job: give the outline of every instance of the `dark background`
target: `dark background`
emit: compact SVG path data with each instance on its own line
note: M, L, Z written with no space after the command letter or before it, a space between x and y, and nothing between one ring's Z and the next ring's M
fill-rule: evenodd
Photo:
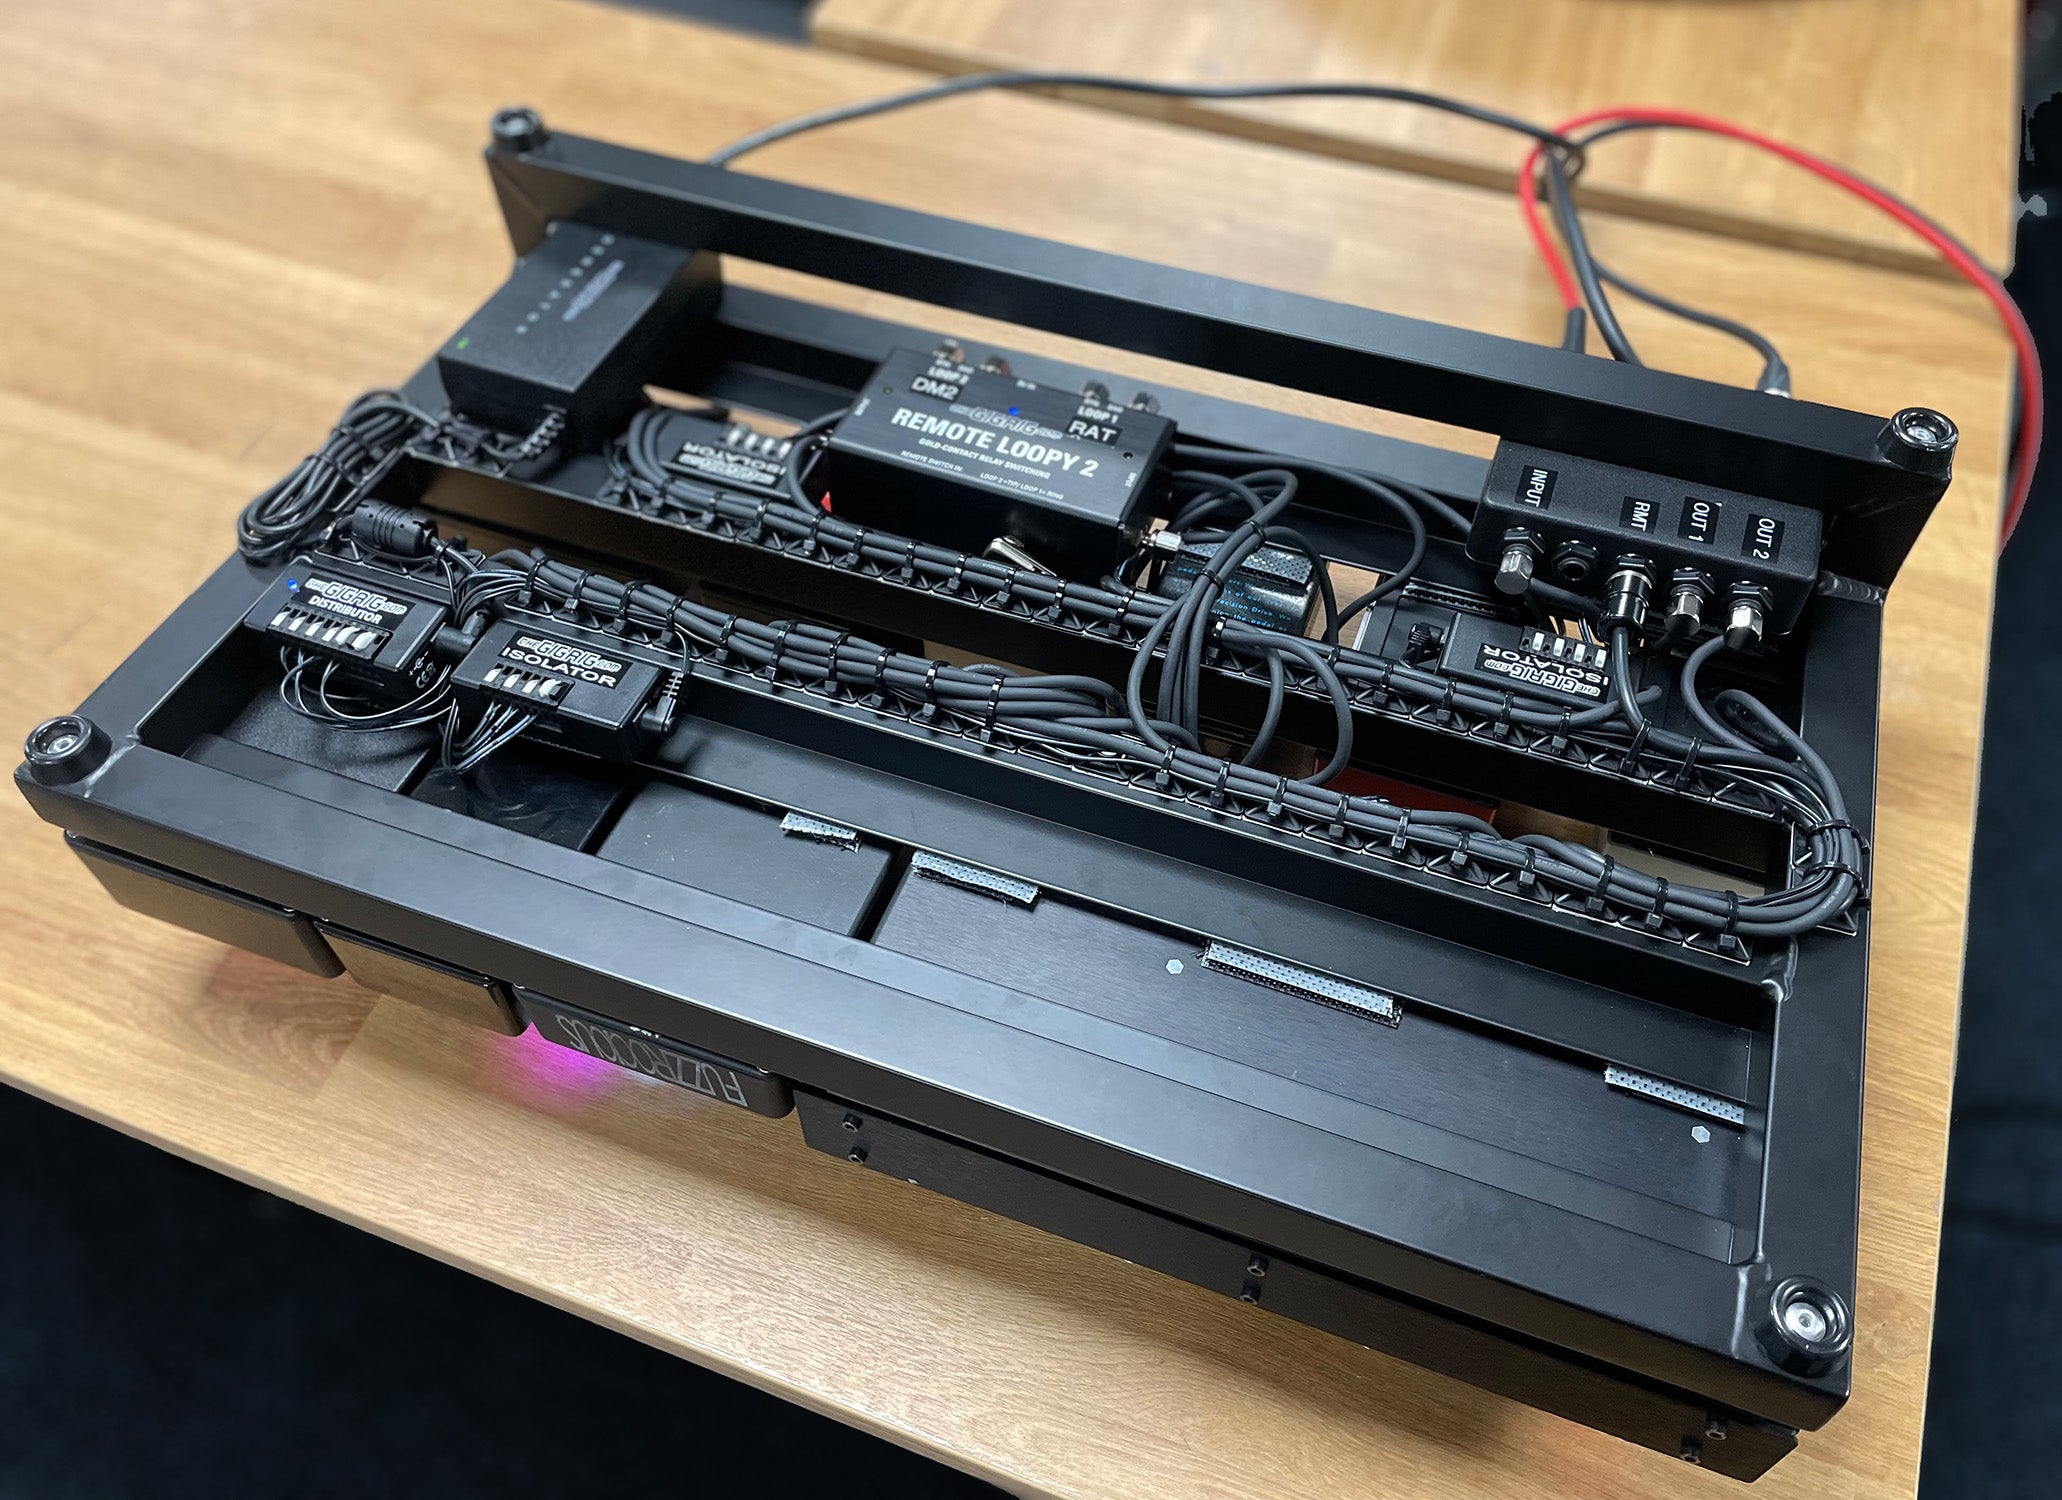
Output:
M453 1494L523 1497L712 1492L926 1497L999 1493L901 1450L0 1088L0 1497ZM2055 1451L2062 1445L2062 1054L2051 934L2062 867L2062 800L2051 748L2062 738L2062 456L2045 466L1999 578L1922 1492L1929 1500L2056 1495ZM2062 103L2032 117L2014 290L2054 371L2062 348ZM799 39L807 0L646 0L649 6ZM2047 101L2062 85L2062 0L2034 0L2029 9L2027 98Z

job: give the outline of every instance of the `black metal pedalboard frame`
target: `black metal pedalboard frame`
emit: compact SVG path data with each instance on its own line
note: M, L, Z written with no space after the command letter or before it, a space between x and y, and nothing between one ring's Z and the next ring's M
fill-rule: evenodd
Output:
M335 748L239 730L275 679L241 622L278 572L232 557L78 709L92 741L19 770L18 785L122 901L322 974L342 971L508 1032L534 1023L548 1036L766 1115L796 1109L810 1144L1729 1475L1756 1478L1845 1402L1854 1296L1868 922L1724 954L1329 851L1246 818L826 702L802 685L736 673L691 673L675 732L633 769L536 752L542 797L483 809L426 770L428 750L347 765ZM1864 838L1872 815L1882 595L1949 479L1945 453L1915 450L1881 419L1206 277L536 129L498 137L487 158L518 256L564 222L703 252L710 310L691 346L668 350L651 381L728 407L803 421L850 400L889 352L939 335L720 283L714 257L730 256L1690 481L1812 506L1826 518L1825 572L1802 625L1759 682L1841 778ZM386 478L386 497L626 573L692 581L861 626L1064 670L1121 671L1124 643L623 504L598 449L518 470L416 450ZM1781 874L1785 849L1757 809L1509 743L1481 726L1374 702L1356 706L1368 758L1383 773L1551 805L1728 869ZM1483 460L1217 398L1161 390L1162 409L1186 435L1307 457L1473 498L1488 479ZM1381 562L1396 533L1316 484L1302 524L1335 556ZM1375 990L1402 1010L1394 1028L1254 981L1254 958ZM1831 1327L1819 1348L1786 1335L1784 1310L1803 1297ZM1425 579L1473 587L1458 544L1434 541ZM1020 375L1076 386L1092 372L1009 350ZM405 388L425 408L448 405L433 363ZM764 868L781 893L753 895L735 871ZM1227 703L1260 689L1220 670ZM796 840L792 815L835 837Z

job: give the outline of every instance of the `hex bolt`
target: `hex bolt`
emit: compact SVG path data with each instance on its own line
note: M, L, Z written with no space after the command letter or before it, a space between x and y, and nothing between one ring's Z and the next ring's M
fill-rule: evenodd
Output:
M24 743L24 755L31 777L41 785L54 786L78 781L100 767L110 753L111 743L105 731L80 715L64 715L44 721L30 732Z
M490 124L490 132L496 145L514 151L528 151L543 143L548 134L541 117L536 110L526 106L514 106L497 111Z

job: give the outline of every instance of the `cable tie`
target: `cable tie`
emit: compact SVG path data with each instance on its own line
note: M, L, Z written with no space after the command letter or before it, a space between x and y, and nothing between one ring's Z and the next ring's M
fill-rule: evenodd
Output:
M1111 630L1114 635L1122 635L1127 631L1129 623L1128 617L1137 593L1136 585L1130 585L1119 599L1114 619L1111 623Z
M935 693L937 678L945 663L934 659L928 663L923 686L921 690L921 700L917 713L917 718L928 721L935 716L937 709Z
M1521 890L1530 894L1539 880L1535 869L1539 850L1531 845L1524 845L1524 862L1518 876L1518 883Z
M1721 930L1722 937L1736 944L1740 942L1737 932L1741 904L1738 892L1728 887L1722 892L1727 904L1727 914Z
M873 664L872 675L873 689L876 694L885 700L888 695L886 680L887 667L894 654L891 648L883 646L879 650Z
M1697 733L1692 733L1689 745L1675 779L1675 785L1679 788L1685 787L1695 772L1698 760L1704 745L1703 737Z
M949 592L956 594L963 590L965 583L965 571L969 560L965 553L957 554L950 580L947 586Z
M714 646L714 650L719 659L726 657L731 653L730 640L739 623L739 618L733 614L725 617L724 623L718 633Z
M782 620L777 626L772 656L765 670L767 681L773 682L782 668L787 638L797 624L795 620Z
M1155 775L1155 786L1164 791L1172 785L1172 772L1177 753L1177 747L1171 741L1166 744L1161 763Z
M1390 845L1392 851L1401 854L1407 851L1409 840L1409 827L1411 811L1407 806L1400 809L1397 827L1391 834Z
M549 564L549 558L540 551L534 551L531 556L524 578L524 593L526 603L534 607L537 594L537 578L540 571Z
M1560 721L1550 740L1550 747L1555 754L1565 754L1568 748L1572 719L1572 709L1564 705L1561 711Z
M1470 843L1473 833L1469 830L1463 829L1458 834L1457 847L1449 854L1449 862L1456 870L1465 870L1470 859Z
M1001 695L1008 680L998 672L991 682L989 697L985 712L985 720L979 737L985 742L991 740L996 725Z
M820 528L824 521L829 518L827 512L815 511L811 514L803 549L803 556L815 556L821 549Z
M1664 925L1666 903L1668 898L1669 882L1665 877L1656 876L1657 889L1652 909L1645 918L1645 925L1651 929L1658 930Z
M1278 819L1284 809L1288 787L1288 780L1286 776L1278 774L1266 807L1266 816L1270 819Z
M1040 618L1052 621L1059 621L1064 613L1066 595L1070 580L1062 578L1057 583L1051 604L1044 610L1040 612Z
M1453 716L1453 701L1457 685L1452 679L1448 679L1445 683L1439 708L1437 712L1436 722L1443 726L1451 724Z
M1593 914L1599 913L1606 909L1607 903L1606 892L1617 865L1615 859L1607 855L1602 857L1602 865L1594 888L1588 896L1585 903L1587 910Z
M838 655L843 646L851 637L852 633L848 630L841 630L835 634L829 648L827 668L823 680L834 688L839 684L838 667Z
M585 591L594 576L591 570L581 570L570 592L569 600L575 619L579 618L581 612L586 606L584 597Z
M1494 720L1494 734L1499 740L1508 739L1513 728L1512 717L1514 709L1513 695L1507 689L1501 693L1501 701Z
M899 581L907 581L915 577L918 543L912 538L901 538L904 551L903 559L892 576Z
M687 604L687 600L679 596L673 596L672 601L664 613L664 622L667 627L682 639L688 655L698 654L694 647L686 629L681 625L679 617L681 609Z
M1229 761L1220 759L1217 764L1217 772L1214 785L1209 797L1213 805L1222 806L1226 799L1228 783L1231 775L1231 766Z
M1621 774L1633 775L1639 767L1639 757L1643 752L1651 730L1651 723L1643 719L1638 726L1621 762Z
M625 580L621 585L622 592L619 600L614 623L614 627L618 633L627 633L630 622L629 616L635 592L646 585L648 581L640 578Z
M847 548L833 555L832 566L842 570L850 570L858 567L863 561L865 544L869 533L865 527L855 527L852 537L847 540Z

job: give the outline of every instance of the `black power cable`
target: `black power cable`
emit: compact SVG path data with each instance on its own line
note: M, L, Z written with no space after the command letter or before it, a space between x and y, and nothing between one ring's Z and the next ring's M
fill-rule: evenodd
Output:
M1102 74L1031 70L1006 70L964 75L892 94L831 107L774 124L724 145L703 160L724 167L749 153L808 132L979 91L1009 89L1050 91L1072 89L1183 99L1222 100L1323 97L1399 103L1452 114L1527 137L1546 147L1543 160L1550 200L1564 234L1590 315L1615 359L1639 362L1610 304L1606 283L1663 311L1741 340L1762 355L1764 364L1756 389L1789 395L1789 369L1768 339L1744 324L1661 295L1608 269L1589 250L1570 187L1583 168L1589 144L1628 129L1659 128L1647 121L1612 124L1580 137L1568 137L1516 116L1437 93L1394 86L1346 82L1268 82L1238 83L1168 82ZM1583 319L1572 310L1561 343L1574 351L1583 348Z
M1599 141L1624 132L1662 127L1658 122L1630 121L1608 124L1577 138L1582 154L1568 158L1552 150L1543 154L1542 167L1550 208L1554 214L1589 311L1615 358L1640 364L1614 315L1603 287L1606 283L1668 314L1727 335L1751 347L1764 361L1755 389L1785 396L1791 395L1791 372L1772 341L1746 324L1673 299L1631 280L1602 263L1588 242L1572 187L1587 161L1588 148Z
M1451 97L1417 89L1348 82L1265 82L1237 83L1165 82L1105 74L1033 70L1004 70L963 75L893 94L831 107L778 123L735 140L704 157L706 164L725 166L748 153L807 132L978 91L1002 89L1046 90L1075 89L1182 99L1243 100L1277 98L1342 98L1399 103L1448 113L1525 136L1578 160L1581 149L1574 141L1518 117Z
M239 550L252 561L267 562L284 557L315 530L345 513L367 496L399 458L409 442L435 428L438 421L392 390L375 390L354 401L320 448L244 507L237 524Z

